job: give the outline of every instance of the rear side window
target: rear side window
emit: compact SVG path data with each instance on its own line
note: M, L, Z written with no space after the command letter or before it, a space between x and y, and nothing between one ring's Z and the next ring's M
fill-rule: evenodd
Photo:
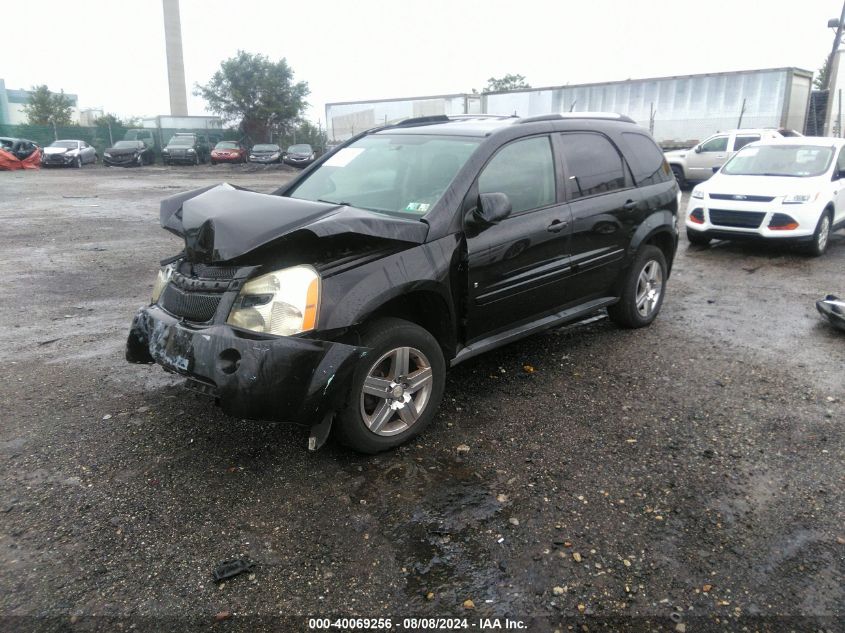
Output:
M513 142L500 149L483 170L478 181L479 193L505 193L510 200L514 214L550 205L556 202L555 171L549 137L543 136Z
M755 142L760 140L760 135L750 134L752 135L737 135L735 139L733 151L737 151L750 143Z
M566 178L570 199L577 199L625 188L626 184L623 159L617 150L605 136L595 133L566 133L561 135L564 157L567 169Z
M661 151L652 139L642 134L625 132L621 135L627 146L628 151L626 153L637 186L645 186L668 181L673 178L671 170Z

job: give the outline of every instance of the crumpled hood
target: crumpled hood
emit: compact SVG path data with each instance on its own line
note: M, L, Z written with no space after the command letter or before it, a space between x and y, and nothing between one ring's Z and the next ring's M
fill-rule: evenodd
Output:
M160 219L162 227L184 238L186 254L190 261L198 263L211 263L231 260L267 245L275 240L298 231L307 231L319 238L348 233L419 244L424 242L428 232L428 225L418 220L398 218L351 207L328 203L314 202L254 192L223 183L172 196L161 202Z
M57 154L63 154L68 152L77 151L66 148L62 147L47 147L43 149L43 153L48 155Z

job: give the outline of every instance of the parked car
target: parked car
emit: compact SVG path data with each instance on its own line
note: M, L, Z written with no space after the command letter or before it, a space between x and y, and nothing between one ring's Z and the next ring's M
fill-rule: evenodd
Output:
M42 153L42 166L69 166L80 168L85 164L95 164L98 160L96 149L84 141L78 140L58 140L45 147Z
M315 150L308 144L297 144L289 147L284 156L284 162L292 166L303 167L310 165L316 158Z
M150 304L135 316L127 342L127 360L156 363L187 378L191 387L216 398L227 413L241 418L278 419L312 425L310 448L320 447L333 424L340 440L356 450L372 453L395 447L420 433L432 420L443 395L446 368L539 331L587 317L606 307L614 322L631 329L650 325L661 308L676 248L680 192L668 164L649 133L624 116L580 116L420 118L364 132L271 195L245 191L226 184L177 195L161 202L161 226L184 238L184 251L159 270Z
M198 165L201 163L206 163L210 158L210 148L203 136L192 133L176 133L169 141L167 145L162 151L163 164L167 165L178 163Z
M680 186L683 187L690 183L705 181L711 177L715 168L721 167L727 160L743 147L753 142L800 136L798 132L786 129L738 129L715 134L709 137L689 150L677 150L664 153L671 167Z
M211 152L211 164L214 165L221 162L242 163L247 163L248 151L241 143L234 141L219 141Z
M810 254L818 256L825 252L831 232L845 225L845 140L819 137L801 137L748 145L727 162L710 180L695 187L691 193L687 211L686 230L691 245L706 245L713 239L742 240L766 240L788 243L798 242Z
M38 169L41 165L41 149L35 142L28 139L9 137L0 137L0 170L5 171L24 169Z
M282 149L277 144L255 144L249 154L249 161L259 163L281 163L283 159Z
M116 142L114 146L105 150L103 162L108 166L138 166L155 164L155 156L154 149L140 140L123 140Z

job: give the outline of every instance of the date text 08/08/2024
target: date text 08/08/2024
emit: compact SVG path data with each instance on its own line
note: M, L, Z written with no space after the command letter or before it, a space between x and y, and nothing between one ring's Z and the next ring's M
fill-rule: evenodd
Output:
M506 618L480 618L473 620L466 618L406 618L394 620L390 618L308 618L308 628L314 630L369 630L384 631L393 629L420 630L430 630L434 631L472 629L482 631L505 630L525 630L528 626L521 620L514 620Z

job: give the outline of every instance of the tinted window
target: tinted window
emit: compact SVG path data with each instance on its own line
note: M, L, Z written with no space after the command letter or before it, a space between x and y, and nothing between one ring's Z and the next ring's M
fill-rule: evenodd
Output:
M622 137L627 144L629 150L627 154L634 178L638 186L644 186L668 181L673 178L671 170L661 151L652 139L642 134L634 133L623 133Z
M626 186L623 160L617 150L606 137L595 133L569 133L561 135L567 171L566 176L569 192L572 199L590 196L623 188Z
M845 170L845 149L844 149L840 151L840 152L837 163L837 168L840 172L841 171Z
M721 136L710 139L701 145L701 152L722 152L727 150L728 136Z
M550 205L556 201L555 175L553 158L549 138L544 136L513 142L500 149L486 166L479 177L478 183L479 193L505 193L510 199L513 214Z
M734 151L737 151L750 143L755 142L760 140L760 135L755 135L737 135L735 139L734 146Z

